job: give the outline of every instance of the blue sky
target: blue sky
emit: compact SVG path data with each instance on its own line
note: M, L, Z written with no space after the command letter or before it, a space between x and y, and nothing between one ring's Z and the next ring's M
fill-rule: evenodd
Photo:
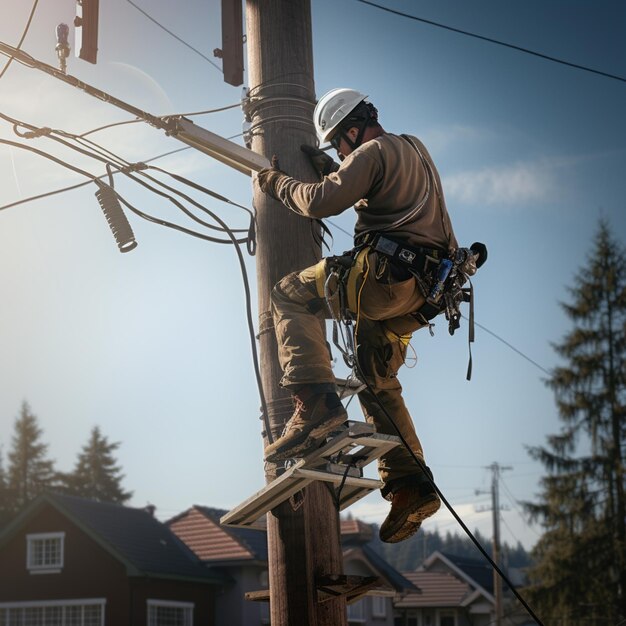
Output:
M90 186L0 212L0 440L6 458L15 417L25 398L38 416L57 468L69 471L94 424L112 441L122 441L118 455L136 506L154 503L164 519L196 503L229 509L263 486L261 427L245 319L243 290L234 252L129 216L140 246L129 254L119 254ZM397 16L352 0L312 0L316 94L344 85L369 93L388 132L410 132L423 139L438 165L457 237L466 245L478 239L489 245L490 259L475 280L477 321L548 370L558 362L549 342L558 342L570 326L558 304L586 255L600 215L608 219L617 238L625 239L626 84ZM438 484L472 529L491 534L491 513L478 511L489 499L474 492L489 488L491 462L513 467L502 476L503 540L533 545L538 533L521 518L518 501L532 498L543 469L526 454L526 446L541 445L560 428L552 396L542 381L545 373L486 332L477 328L473 381L465 382L467 327L450 339L444 323L438 323L434 340L425 331L414 336L417 366L400 372L406 397ZM149 21L125 0L102 3L98 65L70 57L68 72L153 114L197 111L239 103L242 89L224 84L217 69ZM620 76L626 76L626 7L618 2L534 1L524 3L380 0L387 7ZM79 133L131 116L15 62L0 81L0 111L31 123ZM0 205L82 181L79 176L21 150L0 146ZM220 43L219 2L194 0L178 3L137 0L138 5L208 57ZM160 160L158 165L189 177L248 207L251 203L250 180L190 149ZM131 161L148 159L182 145L147 125L132 124L98 133L91 138ZM54 66L54 27L73 20L74 0L41 1L23 49ZM28 1L6 0L0 9L0 40L17 43L32 7ZM139 209L189 225L171 206L134 184L119 179L118 188ZM194 118L207 129L226 137L241 133L240 109ZM41 138L28 145L56 154L97 175L104 173L97 163ZM381 522L388 505L375 493L351 509L366 521ZM354 218L350 210L333 220L334 251L348 249ZM246 227L245 213L203 197L231 226ZM427 523L430 530L459 532L450 516L443 512ZM0 138L19 141L8 124L1 122ZM255 293L253 257L246 260ZM358 407L350 405L350 416L359 419Z

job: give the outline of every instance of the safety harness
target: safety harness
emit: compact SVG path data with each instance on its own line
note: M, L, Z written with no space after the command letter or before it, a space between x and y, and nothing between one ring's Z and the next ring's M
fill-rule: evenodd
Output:
M440 249L412 246L381 233L370 233L359 238L354 249L342 256L327 258L328 267L320 263L316 278L318 295L325 298L333 319L333 342L343 355L344 360L349 367L354 366L355 332L358 327L358 313L360 309L360 294L370 270L368 258L371 251L384 255L390 263L403 268L414 277L425 301L418 310L410 313L420 324L428 326L430 334L434 336L432 320L441 313L445 314L451 336L460 326L461 302L469 302L469 316L468 339L469 359L466 379L471 380L472 366L471 344L474 340L474 308L473 287L470 279L485 259L480 259L478 243L469 248L458 248L451 255ZM411 335L395 337L407 344ZM345 334L340 324L345 325ZM340 334L343 346L339 342ZM357 312L356 317L350 312Z

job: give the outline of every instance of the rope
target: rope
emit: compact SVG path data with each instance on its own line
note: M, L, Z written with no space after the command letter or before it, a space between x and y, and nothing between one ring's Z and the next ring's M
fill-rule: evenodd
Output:
M428 476L424 462L416 455L402 434L395 421L379 398L363 373L358 360L358 352L357 350L354 361L361 379L395 430L402 444L406 449L432 486L442 501L466 534L500 577L511 590L532 618L536 621L539 626L544 626L542 621L538 618L534 612L507 576L489 555L484 548L469 529L432 479Z

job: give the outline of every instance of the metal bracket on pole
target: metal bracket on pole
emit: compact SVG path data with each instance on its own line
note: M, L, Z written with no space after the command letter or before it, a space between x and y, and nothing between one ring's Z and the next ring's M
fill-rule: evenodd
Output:
M171 123L171 128L168 133L186 144L247 175L251 176L253 172L257 172L271 165L267 158L201 127L184 117L171 117L166 119Z
M249 176L260 170L272 166L267 158L233 142L198 126L188 119L180 116L157 117L142 110L82 81L77 78L47 64L37 60L21 50L0 42L0 53L9 56L26 65L44 72L98 99L130 113L192 147Z
M360 422L348 421L346 429L335 435L324 445L305 457L299 459L281 475L221 518L220 523L227 526L250 527L260 517L288 499L314 481L326 482L341 487L337 496L339 509L342 510L374 490L382 488L381 481L362 477L362 468L400 443L399 437L376 433L372 425Z

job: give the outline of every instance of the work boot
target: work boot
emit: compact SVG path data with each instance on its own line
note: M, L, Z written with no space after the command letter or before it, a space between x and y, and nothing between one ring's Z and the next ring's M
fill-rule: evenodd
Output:
M286 424L280 437L265 449L265 460L270 462L283 461L290 458L301 456L309 449L322 442L326 435L336 429L348 419L347 412L340 401L336 392L320 392L316 386L310 385L298 390L294 395L295 409L293 414Z
M415 484L403 486L390 494L391 500L391 509L387 517L381 526L379 532L380 539L384 542L391 543L396 543L407 539L418 531L423 520L433 515L440 508L441 502L431 482L424 477L424 480Z

